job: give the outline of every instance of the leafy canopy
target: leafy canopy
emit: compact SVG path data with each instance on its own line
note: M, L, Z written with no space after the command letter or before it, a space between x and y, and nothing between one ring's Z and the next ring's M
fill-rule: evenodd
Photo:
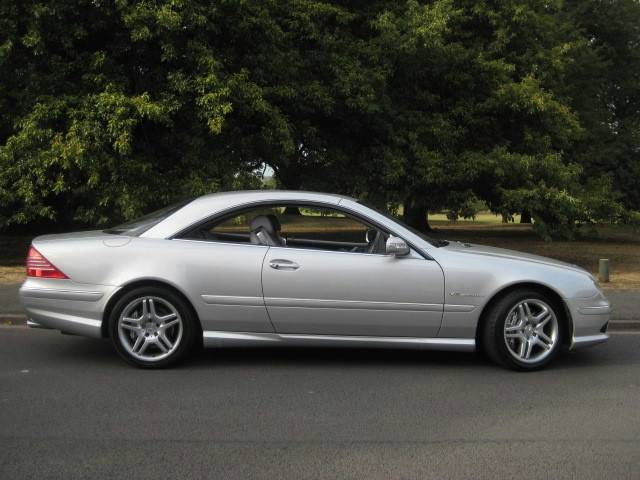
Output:
M639 197L629 174L639 169L639 77L640 6L634 0L570 2L441 0L437 1L248 1L231 0L61 1L5 0L0 6L0 228L18 224L101 224L128 218L181 197L224 189L260 187L259 168L272 166L280 186L335 191L360 196L385 207L403 205L406 219L424 229L428 210L448 209L453 216L471 214L479 199L508 219L516 212L530 211L543 235L571 236L576 222L623 217L626 211L640 208Z

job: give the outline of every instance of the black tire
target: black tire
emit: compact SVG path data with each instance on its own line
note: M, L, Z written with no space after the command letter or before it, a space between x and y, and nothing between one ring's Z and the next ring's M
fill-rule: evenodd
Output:
M564 321L563 308L556 300L545 294L532 289L519 289L510 292L501 297L490 307L485 316L480 340L483 352L489 359L498 364L518 371L532 371L541 369L554 360L559 353L566 334ZM538 361L530 361L526 362L518 360L510 351L505 338L505 323L509 314L513 308L527 299L538 300L545 303L551 310L557 321L557 336L555 342L543 358Z
M174 365L183 360L193 352L197 350L198 343L201 339L198 321L191 308L182 297L169 289L157 286L145 286L136 288L125 294L118 300L111 311L108 321L109 335L118 354L131 365L143 368L156 369L164 368ZM137 299L145 297L153 297L169 303L178 312L182 325L181 335L175 345L175 349L162 359L149 361L135 357L123 344L119 332L118 324L120 316L125 308Z

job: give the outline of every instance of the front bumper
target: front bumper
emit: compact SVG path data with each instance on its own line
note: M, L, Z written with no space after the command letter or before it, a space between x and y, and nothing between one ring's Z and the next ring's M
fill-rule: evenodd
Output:
M23 284L19 291L19 296L28 318L27 325L31 327L56 329L68 333L98 338L102 336L101 329L104 309L108 300L118 288L113 286L80 284L69 280L29 278Z
M567 300L567 305L569 309L572 321L573 329L572 337L570 348L573 349L598 344L607 340L609 336L606 332L612 311L611 305L602 292L599 292L592 297L571 299Z

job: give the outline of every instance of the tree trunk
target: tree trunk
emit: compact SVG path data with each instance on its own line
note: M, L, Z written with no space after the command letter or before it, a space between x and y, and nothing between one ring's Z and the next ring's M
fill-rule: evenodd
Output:
M284 210L284 215L301 215L301 213L298 207L292 206L286 206Z
M426 203L411 197L408 197L403 204L404 210L403 217L405 222L410 226L422 232L426 232L431 231L427 218L428 210Z
M531 212L528 210L523 210L521 214L521 218L520 223L528 224L532 223L532 221Z
M281 188L288 190L300 190L302 186L302 176L300 171L293 165L288 165L285 167L283 166L278 169L275 174Z

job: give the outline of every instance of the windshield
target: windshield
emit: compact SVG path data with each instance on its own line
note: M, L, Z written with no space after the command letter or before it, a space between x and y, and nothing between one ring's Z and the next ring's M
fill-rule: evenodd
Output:
M391 220L400 225L431 244L432 245L438 247L446 246L449 242L448 241L435 239L412 227L408 225L401 220L394 216L371 205L365 202L359 201L357 202L361 204L381 215Z
M191 199L186 201L182 201L152 212L138 218L111 228L104 230L105 233L111 234L135 236L140 235L152 227L168 217L187 204L191 202Z

